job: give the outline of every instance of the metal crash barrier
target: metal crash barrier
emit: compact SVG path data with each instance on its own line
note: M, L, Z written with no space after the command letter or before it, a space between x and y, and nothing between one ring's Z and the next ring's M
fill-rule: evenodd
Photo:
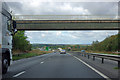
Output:
M69 52L72 53L77 53L81 56L85 57L89 59L90 57L91 56L94 62L96 57L101 58L101 63L103 64L104 63L104 59L108 59L111 60L119 62L118 63L118 79L120 80L120 55L113 55L105 54L93 53L79 52Z

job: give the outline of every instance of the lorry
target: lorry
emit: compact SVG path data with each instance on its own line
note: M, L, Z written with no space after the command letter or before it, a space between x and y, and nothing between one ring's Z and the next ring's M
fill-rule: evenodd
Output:
M2 2L2 9L0 11L0 17L2 20L0 24L2 24L0 27L1 27L0 34L1 35L3 36L0 38L1 39L0 42L1 40L0 47L0 57L2 64L2 72L3 74L7 73L8 67L11 65L12 61L12 37L15 33L17 31L16 28L16 23L13 19L12 21L12 16L10 12L10 10L7 4L8 3Z

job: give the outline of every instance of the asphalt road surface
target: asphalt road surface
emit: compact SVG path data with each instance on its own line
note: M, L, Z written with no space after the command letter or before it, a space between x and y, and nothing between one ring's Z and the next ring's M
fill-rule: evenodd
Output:
M30 58L18 60L13 62L13 63L9 68L9 70L7 74L3 75L3 79L8 78L108 78L107 76L97 70L93 67L86 63L84 61L77 57L68 53L66 54L52 53L47 54L43 55Z

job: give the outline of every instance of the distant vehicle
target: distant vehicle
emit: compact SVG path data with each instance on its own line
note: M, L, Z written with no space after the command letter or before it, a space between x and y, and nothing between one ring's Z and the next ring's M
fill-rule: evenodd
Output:
M81 50L81 52L85 52L85 50Z
M60 53L61 54L66 54L66 51L65 50L61 50Z

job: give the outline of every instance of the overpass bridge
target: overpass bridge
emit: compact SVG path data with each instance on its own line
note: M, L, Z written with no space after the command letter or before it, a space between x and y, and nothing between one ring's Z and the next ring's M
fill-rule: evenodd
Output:
M119 24L120 21L118 16L113 16L109 15L103 16L98 15L100 16L83 15L13 15L13 18L16 22L18 31L19 30L86 30L95 29L97 30L106 29L110 30L108 29L116 30L120 29Z

